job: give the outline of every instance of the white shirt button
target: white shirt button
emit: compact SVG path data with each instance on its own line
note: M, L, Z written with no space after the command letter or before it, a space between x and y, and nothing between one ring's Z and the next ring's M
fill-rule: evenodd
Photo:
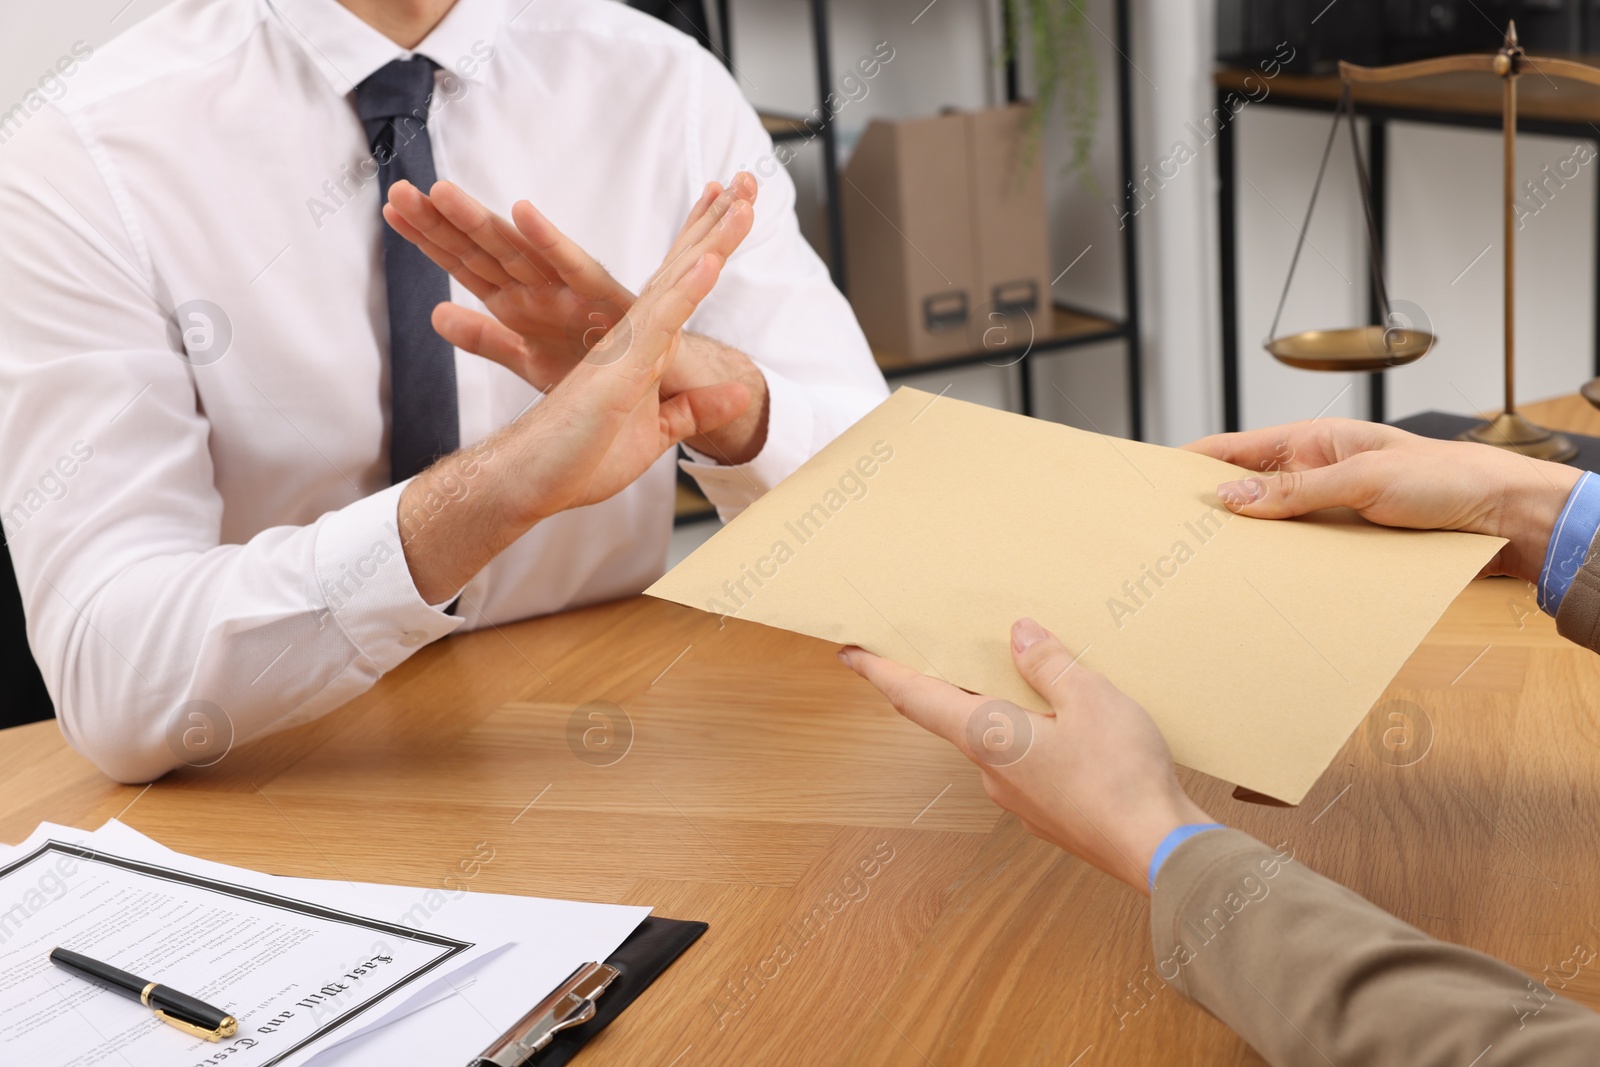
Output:
M413 648L421 645L427 640L427 636L423 631L404 631L400 637L400 644L409 648Z

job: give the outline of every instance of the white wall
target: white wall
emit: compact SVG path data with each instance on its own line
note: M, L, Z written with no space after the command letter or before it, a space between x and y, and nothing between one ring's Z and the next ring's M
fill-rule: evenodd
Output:
M1388 253L1396 292L1416 302L1430 317L1441 340L1438 348L1422 361L1391 373L1388 404L1392 417L1430 408L1467 412L1498 409L1503 399L1503 305L1501 141L1497 133L1400 125L1391 128L1391 211L1395 235ZM1517 387L1520 401L1571 393L1593 375L1595 188L1597 160L1586 166L1516 233L1516 317ZM1578 145L1573 139L1518 135L1518 183L1566 160Z
M1236 130L1238 153L1239 283L1242 419L1246 427L1326 415L1365 416L1367 400L1365 375L1312 373L1280 365L1262 349L1279 300L1329 128L1329 121L1300 112L1252 106L1240 114ZM1279 327L1279 334L1309 329L1363 324L1370 273L1365 256L1365 239L1347 129L1341 126L1328 166L1328 171Z
M41 79L51 73L57 61L70 54L74 43L81 40L96 48L171 1L167 0L56 0L6 0L0 7L0 111L11 109L30 89L38 90ZM71 78L64 80L69 92Z
M1212 22L1209 2L1155 4L1134 2L1134 37L1136 146L1134 172L1141 185L1146 166L1159 178L1155 196L1136 215L1140 236L1142 322L1145 345L1147 438L1164 443L1180 443L1208 433L1220 425L1221 399L1214 238L1215 125L1209 124ZM1120 58L1106 50L1106 64Z

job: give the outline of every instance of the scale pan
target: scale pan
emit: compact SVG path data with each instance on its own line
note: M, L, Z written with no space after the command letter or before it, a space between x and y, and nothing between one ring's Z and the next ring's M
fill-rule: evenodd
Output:
M1355 328L1307 331L1270 340L1264 347L1281 362L1301 369L1328 371L1376 371L1408 364L1420 358L1430 350L1437 339L1431 333L1409 328L1386 328L1375 325Z
M1600 408L1600 378L1595 378L1588 382L1580 388L1580 394L1596 408Z

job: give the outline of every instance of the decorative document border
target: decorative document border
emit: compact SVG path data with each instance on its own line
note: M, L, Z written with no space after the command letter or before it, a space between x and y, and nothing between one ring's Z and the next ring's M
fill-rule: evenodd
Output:
M0 879L49 853L65 854L79 860L103 864L155 879L181 884L289 912L357 927L436 947L441 951L429 962L417 968L371 999L342 1013L312 1034L291 1047L262 1062L258 1067L272 1067L350 1022L394 993L405 988L450 959L472 948L475 944L322 906L281 895L101 852L97 850L51 839L28 855L0 867Z

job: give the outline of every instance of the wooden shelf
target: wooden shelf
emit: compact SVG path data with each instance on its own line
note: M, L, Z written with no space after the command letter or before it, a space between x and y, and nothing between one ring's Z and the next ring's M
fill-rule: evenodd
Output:
M1452 73L1389 83L1352 86L1353 99L1359 109L1492 119L1497 125L1502 113L1502 86L1499 77L1472 73ZM1518 82L1518 124L1533 122L1577 123L1600 122L1600 88L1568 79L1540 77L1536 72L1522 76ZM1214 75L1215 86L1247 98L1259 96L1264 86L1279 105L1291 101L1325 105L1330 113L1338 100L1341 82L1337 74L1311 75L1283 73L1267 81L1259 72L1231 67L1218 70ZM1594 63L1594 57L1564 57Z
M965 366L984 364L1000 367L1010 366L1031 353L1052 351L1122 338L1126 332L1124 323L1076 308L1055 305L1048 329L1038 331L1031 341L993 350L980 350L929 360L918 361L900 354L874 350L874 357L886 377L893 378Z
M761 112L759 117L764 129L775 142L806 139L816 136L816 130L810 127L804 118L773 113Z
M696 487L680 479L676 486L674 525L682 525L716 518L716 510Z

